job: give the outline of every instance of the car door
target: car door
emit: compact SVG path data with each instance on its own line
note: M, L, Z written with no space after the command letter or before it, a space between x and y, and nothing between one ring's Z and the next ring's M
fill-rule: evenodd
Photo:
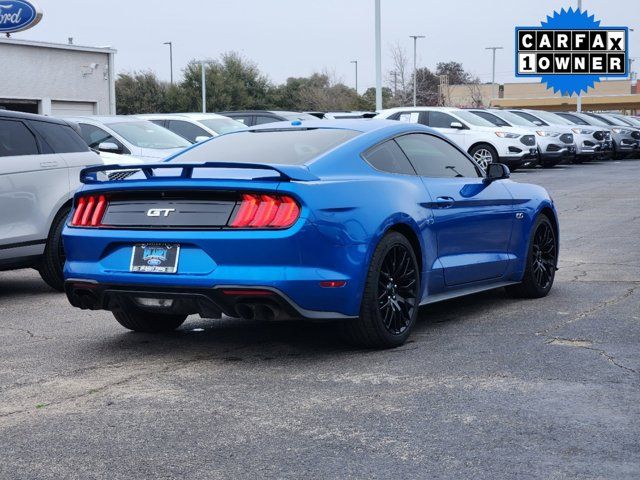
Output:
M508 251L515 215L512 196L502 181L485 182L480 170L469 157L449 142L434 135L416 133L400 136L396 140L411 162L431 196L434 221L433 228L436 234L438 258L442 267L446 286L455 287L475 282L500 279L504 274L510 262L515 257Z
M468 133L469 127L459 120L451 115L447 113L435 110L427 111L428 114L425 119L423 116L422 120L427 122L426 124L430 127L435 129L446 136L453 141L465 151L469 148ZM461 124L463 128L454 128L450 126L457 123Z
M1 119L0 124L0 260L42 253L49 228L48 220L53 208L69 190L69 179L67 167L63 159L44 143L25 121Z

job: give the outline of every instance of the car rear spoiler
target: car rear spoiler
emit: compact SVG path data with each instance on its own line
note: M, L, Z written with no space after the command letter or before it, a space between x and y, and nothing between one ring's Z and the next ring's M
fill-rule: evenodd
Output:
M98 174L112 171L137 173L142 172L148 180L162 180L174 178L187 179L192 179L194 170L199 169L231 169L254 170L268 170L276 172L278 176L261 178L261 180L292 181L313 181L320 180L305 167L300 165L276 165L252 163L218 162L208 162L204 163L175 163L143 164L138 166L124 165L101 165L84 168L80 173L80 181L85 184L105 183L110 181L117 182L124 181L125 178L114 179L106 178L102 181ZM158 169L171 169L180 170L179 175L169 176L165 175L157 176L154 171ZM212 176L212 180L218 177Z

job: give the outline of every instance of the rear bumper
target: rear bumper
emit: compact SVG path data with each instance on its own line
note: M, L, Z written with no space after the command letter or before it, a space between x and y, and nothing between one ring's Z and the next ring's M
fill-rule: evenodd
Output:
M324 235L312 224L301 218L293 228L279 231L230 231L226 230L190 231L169 231L153 230L143 231L100 229L65 228L63 236L67 258L64 274L68 281L95 285L100 298L90 308L111 310L109 302L103 299L103 293L112 290L132 292L150 291L172 295L193 293L195 299L209 298L208 302L218 306L215 310L236 317L234 308L227 308L215 292L230 286L273 290L290 308L285 310L307 318L334 318L358 316L366 263L366 251L357 243L339 245ZM143 273L130 271L132 245L140 242L174 243L181 245L177 273ZM336 288L326 288L320 285L324 281L344 281L346 285ZM79 300L70 298L71 303L79 307Z
M68 300L74 307L91 310L115 310L133 307L173 314L197 314L207 318L219 318L223 314L233 317L257 318L274 320L300 318L315 320L344 319L355 317L336 312L306 310L279 289L269 286L219 285L213 288L195 288L175 286L121 285L105 284L87 280L70 278L65 283L65 290ZM170 306L157 307L144 305L143 299L171 301Z

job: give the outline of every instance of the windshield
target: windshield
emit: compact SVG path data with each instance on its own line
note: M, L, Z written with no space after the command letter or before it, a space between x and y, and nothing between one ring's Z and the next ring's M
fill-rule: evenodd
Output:
M450 112L457 116L469 123L476 126L489 127L495 128L495 125L489 121L482 118L475 114L468 111L462 110L457 110L454 112Z
M571 125L571 122L560 116L554 113L543 111L536 111L535 115L539 117L546 122L553 125Z
M561 113L557 115L559 116L567 121L571 123L571 125L586 125L588 126L592 124L583 119L575 115L568 113Z
M194 148L177 157L174 161L184 163L227 162L250 163L263 163L301 165L340 145L359 135L359 131L335 129L268 129L233 133L217 137Z
M110 128L130 143L140 148L159 149L183 148L192 145L187 140L170 131L151 122L142 121L131 121L107 124Z
M507 111L500 111L495 114L499 116L510 123L514 125L527 127L536 126L536 124L531 121L517 115L511 112Z
M222 134L240 130L244 130L248 127L242 123L228 118L215 118L211 119L198 120L198 122L204 125L218 134Z
M640 126L640 120L637 119L633 117L625 117L615 116L618 118L622 121L624 121L626 122L630 125L636 127Z
M491 113L484 111L469 111L472 113L490 122L496 126L504 126L509 127L512 125L505 121L501 118Z
M583 114L578 117L588 124L594 126L600 126L609 127L611 123L608 123L598 118L594 117L590 115Z
M280 115L287 119L292 121L297 120L305 121L308 120L318 120L318 118L312 115L306 113L290 112L280 113L282 112L275 112L275 113Z

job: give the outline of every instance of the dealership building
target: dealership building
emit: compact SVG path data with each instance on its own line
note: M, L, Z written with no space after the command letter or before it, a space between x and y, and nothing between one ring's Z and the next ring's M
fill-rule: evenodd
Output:
M116 50L108 47L90 47L74 45L70 39L68 44L62 44L7 38L0 38L0 109L5 109L56 116L83 115L107 115L116 114L114 58Z

